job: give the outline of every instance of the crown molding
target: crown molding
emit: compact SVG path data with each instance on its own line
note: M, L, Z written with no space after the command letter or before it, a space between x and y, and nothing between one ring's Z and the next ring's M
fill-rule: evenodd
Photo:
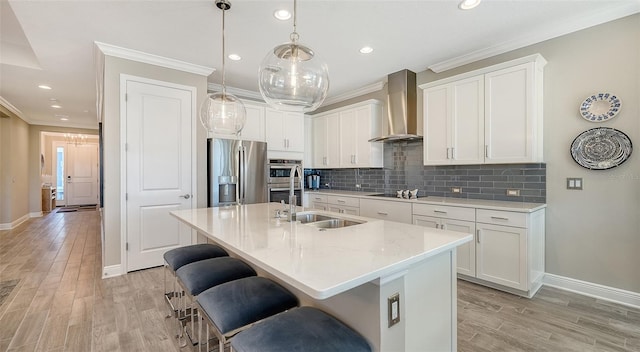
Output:
M226 86L225 88L227 92L234 95L238 97L247 98L260 101L260 102L264 102L262 95L258 92L237 88ZM208 83L207 88L207 92L216 92L222 90L222 85L215 83Z
M362 87L355 90L351 90L347 92L341 94L326 98L321 106L326 106L341 102L346 100L381 90L384 87L385 83L384 81L379 81Z
M70 121L62 121L40 120L34 120L28 123L31 125L36 125L47 126L67 128L76 128L85 129L98 130L98 124L96 120L95 124L78 123Z
M202 66L174 59L164 57L139 51L120 47L113 45L95 41L95 44L100 51L105 55L154 65L167 68L204 76L210 76L215 70L214 68Z
M624 17L640 12L640 2L632 1L620 5L587 17L579 17L542 29L521 37L517 39L504 42L485 48L478 50L430 65L428 68L437 73L445 71L477 61L491 57L551 39Z
M25 117L23 113L12 104L4 98L5 97L0 96L0 105L1 105L18 117L26 122L30 124L30 121Z

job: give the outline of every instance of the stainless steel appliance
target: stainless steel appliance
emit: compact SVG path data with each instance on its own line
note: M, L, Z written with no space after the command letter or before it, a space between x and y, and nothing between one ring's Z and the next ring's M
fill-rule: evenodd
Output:
M283 201L287 204L289 203L290 177L292 166L302 166L302 160L270 159L268 165L268 180L267 184L268 192L268 202L279 202ZM298 175L294 179L294 192L297 197L296 205L302 206L302 191L300 187L300 179Z
M208 192L208 207L235 204L241 204L264 203L268 201L267 180L267 146L265 142L243 141L228 139L208 138L207 143L208 156L207 161L208 176L207 180Z

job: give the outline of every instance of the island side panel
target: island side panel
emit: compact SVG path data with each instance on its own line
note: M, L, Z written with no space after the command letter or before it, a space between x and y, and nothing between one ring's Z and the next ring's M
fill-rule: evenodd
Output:
M406 297L405 301L406 321L406 351L457 351L457 292L456 267L456 253L455 249L440 254L416 265L405 275Z

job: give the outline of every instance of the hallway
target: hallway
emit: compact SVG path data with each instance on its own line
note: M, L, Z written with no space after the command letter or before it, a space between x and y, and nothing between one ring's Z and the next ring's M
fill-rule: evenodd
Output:
M101 279L101 258L99 214L96 210L64 213L52 212L41 218L35 218L10 231L0 231L0 294L2 290L2 283L19 281L0 305L0 351L176 351L180 350L169 334L169 328L173 333L173 321L165 319L166 305L162 299L162 270L158 268L136 272L106 280Z

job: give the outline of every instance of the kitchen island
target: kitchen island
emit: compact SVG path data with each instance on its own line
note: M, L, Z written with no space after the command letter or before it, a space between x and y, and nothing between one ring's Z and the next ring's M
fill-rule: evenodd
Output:
M364 223L341 228L324 229L275 217L276 211L283 208L277 202L248 205L173 211L172 215L251 265L262 275L275 279L293 291L304 305L316 306L336 316L366 337L375 351L455 351L457 322L456 299L456 247L472 240L472 234L433 229L413 225L353 216L346 217ZM398 297L400 302L391 309L387 301L393 297ZM314 213L345 217L339 214L313 210ZM398 321L390 327L390 321L398 317Z

